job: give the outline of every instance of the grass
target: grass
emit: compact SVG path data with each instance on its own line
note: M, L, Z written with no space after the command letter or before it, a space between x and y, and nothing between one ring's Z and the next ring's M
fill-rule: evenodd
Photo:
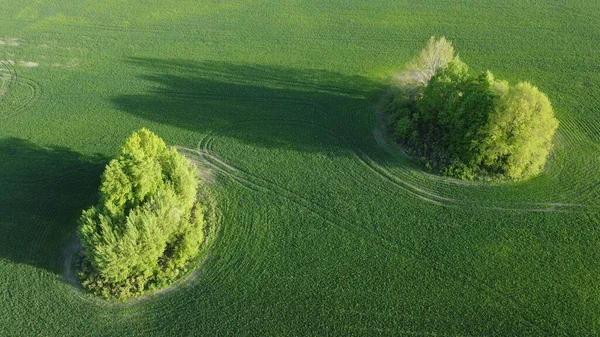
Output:
M105 1L7 1L0 15L0 41L18 38L18 47L0 43L0 58L16 62L0 64L1 71L12 75L0 105L0 336L286 335L508 335L600 335L600 243L599 221L600 65L597 49L600 33L600 7L594 0L530 2L514 1L293 1L289 2ZM195 280L177 290L128 305L109 305L86 296L63 279L65 252L81 209L93 204L101 170L129 134L145 125L172 144L197 150L214 172L213 190L223 219L212 253ZM404 157L373 132L377 119L375 107L389 77L419 51L431 35L446 35L475 70L488 69L509 81L528 80L549 95L560 123L556 147L545 173L525 182L495 185L464 183L431 175ZM38 62L39 67L26 68L18 62Z

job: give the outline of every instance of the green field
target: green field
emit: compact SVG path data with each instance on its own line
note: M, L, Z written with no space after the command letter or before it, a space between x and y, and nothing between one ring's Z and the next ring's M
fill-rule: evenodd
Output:
M594 0L318 1L124 1L3 0L0 13L0 312L1 336L379 336L500 336L600 335L600 52L600 2ZM66 261L81 210L95 203L102 170L128 135L144 126L205 164L204 176L217 201L222 223L212 251L195 277L172 291L128 304L109 304L85 294L70 280ZM477 71L488 69L508 81L529 80L549 96L560 124L555 147L544 173L526 182L500 184L468 183L430 174L398 151L377 128L377 107L392 75L415 55L432 35L450 38L463 60Z

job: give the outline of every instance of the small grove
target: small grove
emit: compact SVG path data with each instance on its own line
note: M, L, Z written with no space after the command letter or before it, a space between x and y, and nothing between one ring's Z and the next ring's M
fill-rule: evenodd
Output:
M118 156L107 165L101 181L99 204L84 211L81 217L78 232L83 248L78 274L85 288L102 297L122 299L143 294L169 285L183 275L198 256L206 238L206 225L211 222L211 214L207 202L198 200L200 184L197 168L173 148L167 147L162 139L146 129L141 129L127 139Z
M558 126L558 121L554 116L551 104L546 95L529 83L521 82L513 86L504 81L496 79L491 72L474 73L455 53L452 44L443 37L436 41L432 36L427 46L398 76L398 88L388 106L389 126L395 137L410 153L423 159L428 167L439 171L445 175L465 179L487 178L516 180L533 176L541 172L552 148L553 137Z

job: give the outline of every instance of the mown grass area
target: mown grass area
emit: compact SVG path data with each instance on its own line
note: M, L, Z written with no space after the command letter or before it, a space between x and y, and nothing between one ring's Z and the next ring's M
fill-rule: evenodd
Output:
M246 2L168 1L22 1L4 2L0 18L0 68L7 88L0 105L0 336L290 335L475 335L600 335L600 237L599 224L600 84L600 4L590 0L530 2L514 1L262 1ZM80 210L94 204L102 169L130 133L146 126L173 145L182 146L212 169L211 185L222 216L219 235L208 259L195 278L174 291L124 305L110 305L85 295L65 278L65 259ZM419 51L431 35L446 35L475 70L489 69L509 81L528 80L549 95L560 123L555 149L545 173L528 181L494 185L466 183L431 175L398 152L376 129L376 107L390 77Z

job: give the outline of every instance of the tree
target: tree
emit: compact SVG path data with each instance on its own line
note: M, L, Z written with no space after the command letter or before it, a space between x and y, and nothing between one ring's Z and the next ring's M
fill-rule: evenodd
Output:
M162 286L174 280L190 261L197 256L204 239L205 208L197 200L199 177L194 166L173 148L168 148L162 139L145 128L128 137L117 158L108 164L102 177L99 205L84 211L81 217L78 232L83 247L84 257L80 274L85 287L102 296L122 298L140 294L149 289Z
M539 89L527 82L522 82L512 87L505 88L497 100L496 107L490 117L490 122L487 128L482 160L482 164L492 171L500 172L510 178L514 179L536 175L541 171L552 148L553 135L558 127L558 121L554 116L551 104L546 95L542 93Z
M441 69L443 69L451 62L459 58L456 56L452 44L443 37L436 41L434 37L430 37L427 46L421 51L419 55L415 58L407 65L405 70L397 75L398 82L402 92L412 98L418 94L419 90L425 87L433 76Z
M428 166L436 167L446 174L458 177L471 179L478 175L496 176L500 178L517 179L535 175L541 171L551 150L553 136L558 126L548 98L531 84L522 82L512 87L505 81L498 80L488 71L476 75L471 72L466 64L454 56L454 48L443 38L438 41L431 37L427 46L403 74L405 81L389 105L391 125L397 138L408 147L409 151L426 158Z

